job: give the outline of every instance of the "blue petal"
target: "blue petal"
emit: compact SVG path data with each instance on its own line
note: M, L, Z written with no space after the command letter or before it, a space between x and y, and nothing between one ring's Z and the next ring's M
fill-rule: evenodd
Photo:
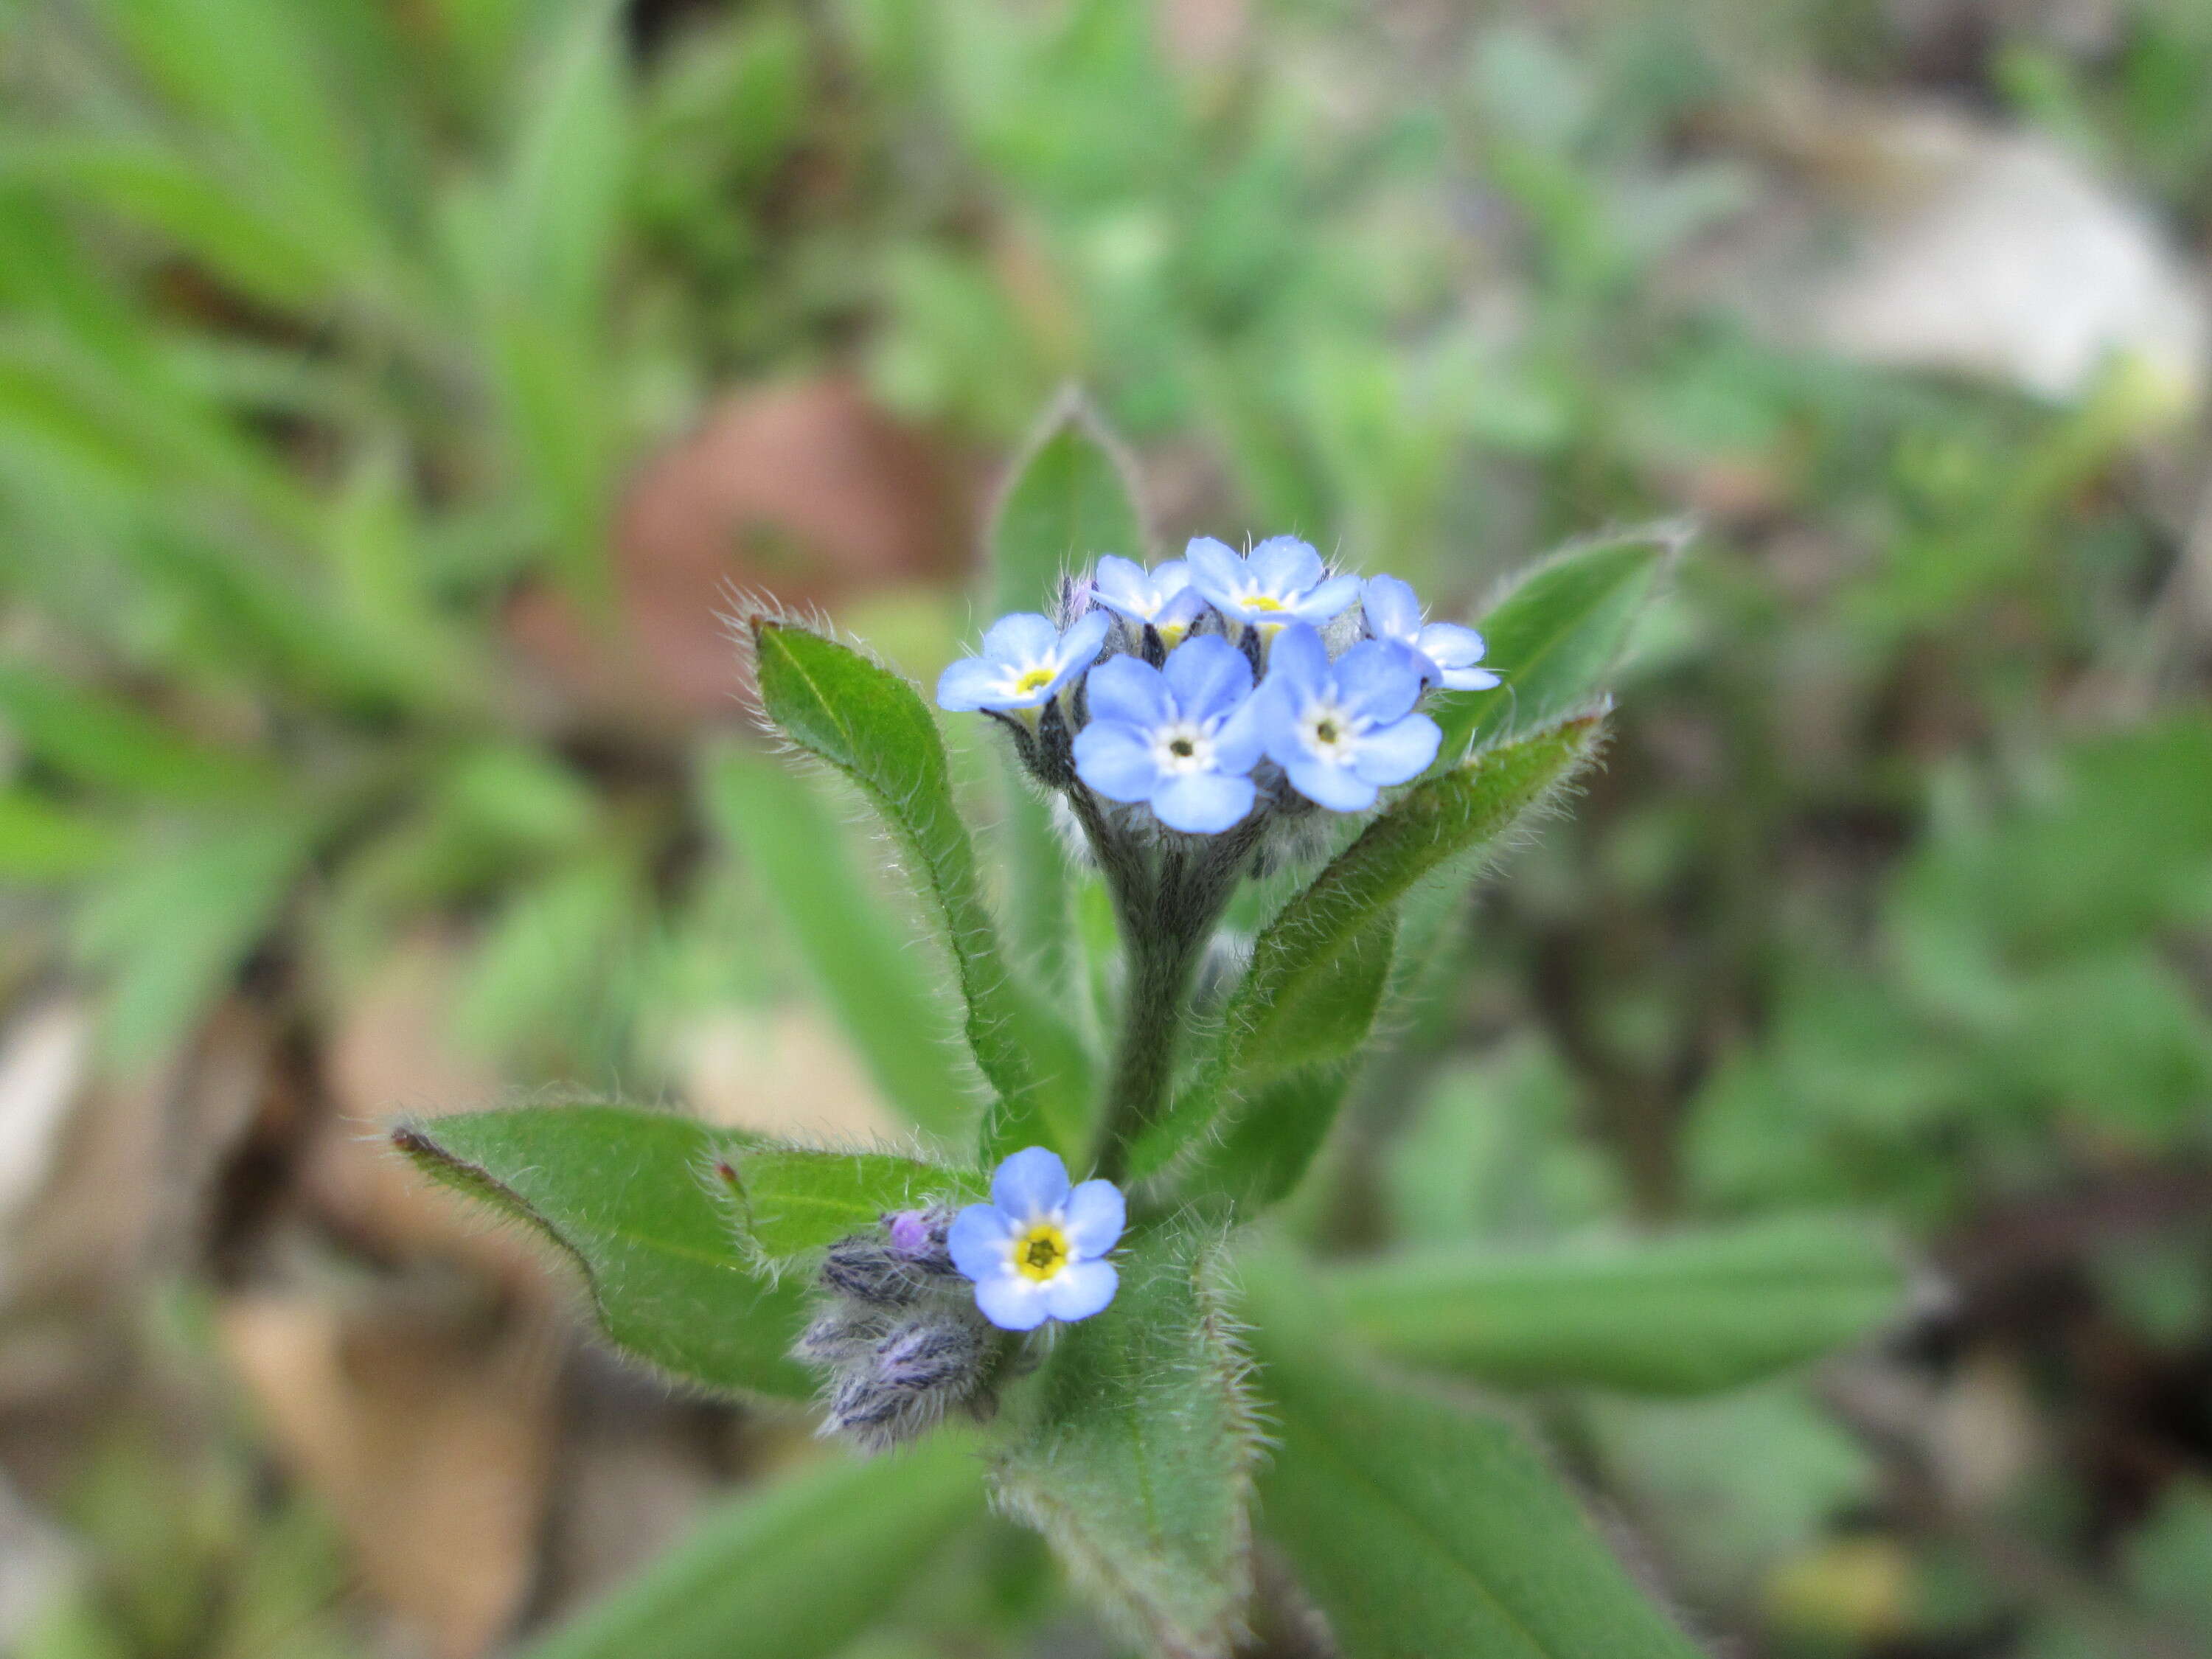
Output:
M939 707L951 712L965 712L1000 705L1007 701L1003 692L1007 671L1003 664L978 658L968 658L950 665L940 675L936 695Z
M1499 674L1486 670L1472 668L1443 669L1440 675L1441 684L1448 690L1478 690L1495 688L1502 683Z
M1326 621L1346 611L1359 595L1358 579L1347 574L1334 577L1319 584L1291 603L1290 608L1299 618L1316 623Z
M1267 714L1257 691L1240 703L1214 731L1214 770L1226 776L1241 776L1249 772L1257 763L1266 748Z
M1111 1182L1095 1178L1076 1185L1065 1205L1063 1227L1076 1258L1084 1259L1103 1256L1117 1244L1126 1224L1126 1205L1123 1194Z
M1136 656L1115 656L1097 665L1087 681L1087 707L1091 721L1122 722L1148 731L1172 720L1175 711L1168 684L1161 672Z
M1093 720L1074 738L1073 753L1078 775L1089 787L1112 800L1132 804L1149 799L1161 781L1161 773L1147 730L1120 721Z
M1046 1285L1011 1270L1000 1275L976 1281L975 1291L975 1304L987 1319L1001 1329L1020 1332L1034 1329L1051 1316Z
M1154 609L1153 591L1144 568L1134 562L1109 554L1098 559L1094 577L1096 595L1101 603L1122 614L1141 621L1150 617Z
M1071 672L1087 667L1095 660L1113 624L1113 617L1104 609L1093 609L1075 621L1060 638L1054 657Z
M1345 706L1352 714L1384 724L1399 719L1411 710L1423 691L1422 660L1410 648L1394 641L1371 639L1352 647L1334 665L1334 679Z
M1352 769L1366 784L1393 785L1414 778L1433 761L1440 745L1442 732L1436 722L1425 714L1412 714L1390 725L1370 729L1363 734L1352 756Z
M1485 652L1485 642L1479 631L1450 623L1435 623L1421 628L1413 642L1417 649L1442 669L1466 668L1481 660Z
M1349 769L1302 754L1290 760L1277 755L1290 781L1297 791L1319 805L1334 811L1346 812L1363 811L1373 805L1378 793L1375 786L1355 776Z
M1211 538L1198 538L1189 543L1185 553L1192 586L1215 605L1225 607L1231 605L1246 577L1244 561L1221 542Z
M1402 580L1387 575L1378 575L1367 579L1362 588L1363 610L1370 634L1376 637L1396 639L1410 642L1421 630L1421 606L1413 588Z
M1049 619L1038 613L1016 612L1000 617L984 635L981 655L988 659L1023 668L1050 659L1061 635Z
M1251 576L1262 592L1279 597L1304 592L1322 580L1325 568L1319 555L1310 544L1294 537L1280 536L1267 538L1254 549L1245 562Z
M1069 1195L1070 1182L1063 1162L1056 1153L1041 1146L1022 1149L1005 1159L993 1177L991 1200L1017 1224L1025 1225L1036 1218L1058 1209Z
M1272 675L1226 724L1221 738L1236 744L1246 740L1256 741L1264 752L1283 764L1310 757L1297 726L1305 696L1294 684Z
M1101 1260L1072 1262L1044 1284L1043 1303L1051 1317L1064 1322L1079 1321L1098 1313L1111 1303L1118 1290L1118 1273L1111 1265Z
M1178 775L1161 785L1151 796L1152 809L1159 821L1169 828L1190 834L1217 834L1237 824L1249 812L1255 796L1255 787L1248 777L1224 775L1217 771Z
M1271 684L1279 679L1285 690L1295 690L1302 697L1310 696L1326 682L1330 670L1327 649L1317 630L1303 622L1289 625L1273 641L1268 655L1268 679Z
M1190 586L1191 580L1189 568L1185 560L1169 560L1153 568L1151 573L1152 591L1164 600L1170 599Z
M1008 1216L994 1204L978 1203L964 1207L948 1227L946 1247L955 1267L964 1277L978 1282L1008 1271L1016 1228Z
M1154 619L1155 626L1162 629L1188 630L1207 609L1207 599L1194 586L1184 585L1166 599Z
M1250 665L1243 653L1218 635L1205 635L1185 641L1168 655L1164 671L1166 687L1172 693L1176 708L1185 719L1203 721L1225 714L1251 690L1253 678Z

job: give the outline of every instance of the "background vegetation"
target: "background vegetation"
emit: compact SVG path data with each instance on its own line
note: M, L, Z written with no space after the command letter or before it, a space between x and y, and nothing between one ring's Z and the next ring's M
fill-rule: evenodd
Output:
M1826 1206L1884 1217L1925 1280L1914 1318L1845 1358L1750 1390L1672 1401L1630 1387L1530 1396L1650 1578L1727 1652L2052 1659L2212 1652L2212 519L2201 406L2212 167L2212 16L2190 0L1364 6L1292 0L592 4L591 0L16 0L0 9L0 1640L32 1659L479 1654L557 1620L682 1533L719 1492L812 1455L802 1425L666 1396L592 1347L535 1255L416 1187L365 1138L395 1112L482 1104L508 1090L616 1093L766 1127L866 1132L921 1036L894 1018L855 1055L821 1001L927 1009L927 982L823 986L792 943L750 792L774 788L737 695L728 585L824 606L919 677L954 653L989 484L1060 385L1085 384L1137 449L1158 541L1297 531L1464 606L1537 553L1607 526L1694 512L1701 531L1638 643L1606 768L1469 920L1457 988L1366 1083L1298 1224L1347 1257L1387 1241L1525 1244ZM856 1654L1112 1652L1011 1527L901 1589ZM822 924L902 938L888 897Z

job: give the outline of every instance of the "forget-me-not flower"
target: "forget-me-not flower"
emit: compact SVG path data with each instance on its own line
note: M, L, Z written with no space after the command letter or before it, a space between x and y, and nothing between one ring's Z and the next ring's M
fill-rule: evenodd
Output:
M1170 560L1149 569L1135 562L1109 554L1098 559L1093 580L1097 601L1135 623L1152 626L1171 647L1188 629L1205 608L1205 598L1192 586L1188 566L1183 560Z
M940 676L937 690L938 705L950 711L1036 709L1052 700L1071 678L1089 666L1101 648L1113 623L1106 611L1092 610L1076 620L1064 633L1042 614L1017 612L1001 617L986 632L979 655L952 663Z
M1115 802L1148 802L1159 822L1171 829L1194 834L1216 834L1240 822L1254 805L1255 789L1248 775L1261 757L1260 743L1249 723L1233 718L1252 689L1253 673L1244 653L1217 635L1201 635L1176 646L1159 669L1133 656L1113 656L1093 671L1088 681L1089 723L1073 741L1076 773L1091 787Z
M957 1271L974 1283L976 1308L994 1324L1008 1331L1030 1331L1048 1319L1072 1322L1094 1316L1113 1301L1119 1275L1103 1257L1118 1243L1125 1224L1125 1201L1117 1187L1100 1178L1072 1186L1061 1158L1047 1148L1034 1146L1006 1158L993 1177L990 1202L968 1206L952 1220L946 1243Z
M1422 672L1412 651L1395 641L1370 640L1353 646L1333 663L1317 631L1300 623L1289 628L1273 645L1267 678L1253 696L1247 715L1266 750L1299 793L1324 807L1344 812L1364 811L1374 804L1380 787L1409 781L1431 764L1441 744L1441 729L1427 715L1412 712L1423 690Z
M1474 665L1480 662L1486 647L1480 634L1473 629L1449 623L1424 623L1421 605L1411 585L1388 574L1367 578L1362 589L1363 610L1370 634L1376 639L1396 641L1419 657L1425 678L1449 690L1487 690L1501 684L1498 674Z
M1309 544L1292 537L1279 536L1262 542L1247 556L1241 556L1217 539L1201 537L1190 541L1185 553L1193 586L1218 610L1243 623L1271 628L1300 621L1319 624L1345 611L1358 594L1358 580L1350 575L1329 576L1318 553Z

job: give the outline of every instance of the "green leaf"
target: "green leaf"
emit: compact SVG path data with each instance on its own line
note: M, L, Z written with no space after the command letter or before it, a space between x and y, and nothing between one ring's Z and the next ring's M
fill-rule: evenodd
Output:
M0 666L0 714L22 745L54 769L79 782L102 787L181 799L212 799L270 792L275 780L257 758L206 746L179 734L129 705L27 668Z
M1147 544L1128 467L1118 445L1080 394L1070 392L1055 402L1028 452L1018 465L997 514L990 540L996 607L1000 612L1048 611L1061 574L1079 568L1110 552L1144 564Z
M1297 1263L1272 1259L1245 1264L1260 1376L1278 1443L1260 1479L1261 1522L1328 1618L1346 1659L1695 1659L1695 1649L1637 1589L1539 1456L1504 1423L1361 1373L1336 1352Z
M865 1228L874 1227L887 1211L925 1206L935 1201L967 1202L981 1198L986 1183L982 1176L891 1153L763 1146L739 1150L726 1161L746 1239L769 1266L781 1266Z
M1048 1143L1071 1158L1080 1152L1085 1127L1079 1071L1062 1059L1040 1078L1031 1051L1044 1018L1024 1006L1006 970L994 921L983 896L972 842L953 805L948 763L940 735L919 693L902 678L833 640L775 619L755 617L751 623L760 696L769 717L792 742L831 765L860 787L889 827L953 960L965 1002L967 1041L981 1070L999 1095L985 1129L986 1152Z
M770 1285L749 1270L739 1240L707 1183L714 1164L743 1149L745 1138L676 1115L611 1106L579 1105L509 1109L453 1115L409 1125L394 1133L394 1145L426 1174L538 1229L566 1252L583 1274L604 1329L615 1346L662 1370L720 1391L751 1391L796 1401L812 1395L812 1379L787 1353L805 1315L803 1285Z
M960 1434L944 1431L897 1455L859 1462L841 1458L782 1476L729 1501L630 1582L524 1652L523 1659L818 1659L841 1651L869 1627L930 1560L982 1512L984 1494L970 1442Z
M1478 754L1457 768L1425 780L1377 817L1272 920L1255 942L1250 966L1229 1000L1215 1047L1170 1112L1139 1139L1131 1160L1139 1178L1158 1172L1218 1116L1225 1105L1283 1072L1285 1062L1321 1061L1354 1051L1364 1037L1387 978L1389 934L1399 902L1416 883L1440 870L1474 860L1589 756L1597 738L1598 722L1585 718ZM1296 1180L1328 1127L1327 1113L1269 1148L1279 1171L1268 1184ZM1218 1144L1208 1162L1224 1170Z
M83 876L113 859L118 839L112 824L51 801L31 791L11 787L0 791L0 880L28 884L65 882Z
M949 1037L950 1004L870 883L846 855L846 838L811 782L785 765L732 749L709 757L703 787L714 822L735 841L763 890L779 910L822 994L887 1100L916 1127L947 1139L970 1125L976 1113L972 1093Z
M1685 538L1680 531L1662 527L1565 550L1525 576L1479 623L1486 647L1483 665L1503 676L1504 684L1492 690L1443 692L1431 708L1444 732L1440 766L1504 736L1530 732L1585 710L1623 653L1635 621L1652 598Z
M1856 1340L1899 1310L1905 1276L1892 1254L1867 1228L1838 1218L1793 1218L1642 1242L1528 1250L1462 1247L1346 1266L1330 1272L1327 1285L1354 1329L1395 1357L1455 1368L1487 1381L1517 1385L1590 1384L1646 1393L1683 1394L1731 1389Z
M1120 1259L1121 1290L1107 1310L1066 1328L1037 1388L1033 1416L995 1469L1000 1500L1047 1535L1078 1580L1139 1639L1188 1659L1225 1655L1240 1625L1249 1579L1249 1500L1258 1441L1243 1377L1243 1362L1218 1291L1218 1245L1206 1235L1164 1226L1139 1237Z

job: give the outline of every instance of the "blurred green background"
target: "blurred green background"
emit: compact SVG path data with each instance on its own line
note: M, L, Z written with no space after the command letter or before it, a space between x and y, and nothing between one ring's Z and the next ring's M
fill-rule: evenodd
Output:
M1298 1216L1324 1249L1477 1237L1505 1243L1825 1206L1885 1217L1926 1280L1908 1326L1814 1372L1711 1401L1538 1401L1633 1559L1728 1654L1902 1659L2125 1659L2212 1653L2212 478L2203 408L2212 201L2212 10L2196 0L1559 0L1525 7L1338 0L5 0L0 38L0 1646L30 1659L471 1659L561 1615L653 1553L714 1493L811 1453L802 1425L667 1395L590 1346L558 1279L388 1163L374 1135L394 1115L587 1090L779 1128L856 1135L884 1124L867 1060L845 1049L744 858L736 799L763 762L722 617L743 592L820 608L924 677L973 629L969 571L993 480L1059 386L1080 381L1133 445L1160 546L1291 530L1464 612L1501 576L1571 537L1691 514L1699 532L1626 678L1608 763L1470 919L1458 991L1374 1072ZM875 1659L1115 1650L1063 1605L1042 1550L1011 1528L921 1587L861 1651ZM988 749L969 732L970 785L993 812Z

